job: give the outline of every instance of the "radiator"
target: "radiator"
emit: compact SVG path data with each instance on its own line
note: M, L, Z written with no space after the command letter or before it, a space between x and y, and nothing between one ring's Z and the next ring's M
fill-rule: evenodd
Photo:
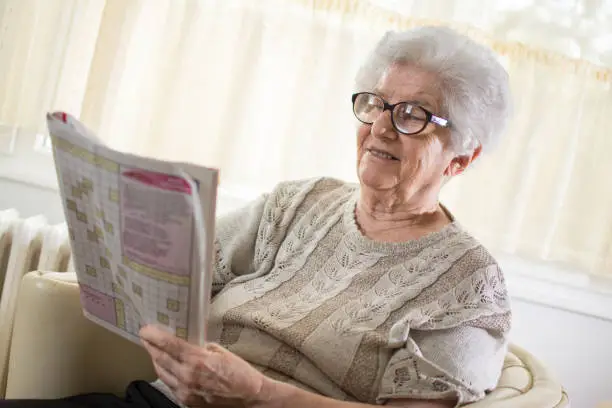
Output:
M33 270L56 271L63 272L73 270L70 253L70 243L66 224L50 225L43 215L26 218L20 217L18 211L14 209L0 210L0 400L4 397L6 383L9 353L14 317L21 280L24 274Z

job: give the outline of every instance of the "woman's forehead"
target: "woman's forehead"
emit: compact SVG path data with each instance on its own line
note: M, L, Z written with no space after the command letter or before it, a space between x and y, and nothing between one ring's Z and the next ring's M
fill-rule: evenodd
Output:
M437 77L434 73L406 64L393 64L385 71L375 87L374 91L382 96L391 103L396 103L402 101L420 102L425 108L436 109L440 107L440 92L439 81Z

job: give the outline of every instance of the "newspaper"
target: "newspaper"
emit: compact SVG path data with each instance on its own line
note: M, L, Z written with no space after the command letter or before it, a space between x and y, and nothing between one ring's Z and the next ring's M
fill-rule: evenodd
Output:
M86 318L140 345L138 331L145 324L158 324L195 345L205 343L212 277L214 226L218 170L189 164L156 160L119 152L104 145L84 125L66 113L56 112L46 116L51 139L55 164L80 292L81 304Z

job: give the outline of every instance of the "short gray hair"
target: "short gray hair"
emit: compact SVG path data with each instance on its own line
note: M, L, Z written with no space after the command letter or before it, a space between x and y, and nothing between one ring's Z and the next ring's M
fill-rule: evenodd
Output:
M496 145L504 131L512 109L508 75L492 50L475 42L471 39L448 28L447 27L420 27L400 32L388 31L377 44L357 73L355 84L358 91L373 90L385 71L395 63L409 63L433 73L439 78L443 100L441 115L445 115L451 122L452 147L459 154L469 154L480 144L485 152Z

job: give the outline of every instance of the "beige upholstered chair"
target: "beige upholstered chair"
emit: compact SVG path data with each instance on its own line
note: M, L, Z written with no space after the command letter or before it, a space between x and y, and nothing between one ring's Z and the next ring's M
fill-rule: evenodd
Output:
M86 320L81 313L78 290L73 273L31 272L23 278L18 300L11 346L6 391L6 398L52 398L87 392L106 392L121 393L129 381L136 379L153 380L155 376L148 357L142 348L111 333ZM482 401L469 406L473 408L548 408L569 406L567 397L562 387L545 367L526 351L513 346L506 359L505 367L497 388Z

